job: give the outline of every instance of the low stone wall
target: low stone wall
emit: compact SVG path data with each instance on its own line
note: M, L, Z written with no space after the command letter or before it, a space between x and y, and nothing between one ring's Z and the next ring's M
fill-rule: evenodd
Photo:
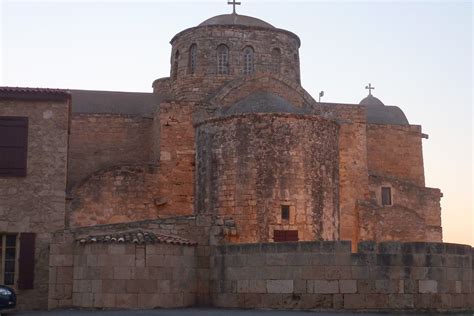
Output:
M144 245L128 244L89 244L84 246L78 245L74 257L73 280L73 306L84 308L124 308L128 309L185 307L194 305L196 289L196 266L195 247L178 245L162 244L148 244Z
M359 252L351 254L351 242L317 242L244 244L215 247L211 269L211 287L213 304L218 307L235 308L264 308L289 309L399 311L406 310L453 311L472 310L474 300L472 278L472 250L471 246L437 243L406 243L390 242L377 244L370 242L359 243Z

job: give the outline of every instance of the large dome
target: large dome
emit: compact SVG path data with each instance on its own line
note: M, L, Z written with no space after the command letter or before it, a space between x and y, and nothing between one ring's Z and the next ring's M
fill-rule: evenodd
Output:
M201 23L199 26L220 25L240 25L257 27L274 28L272 25L262 20L252 17L243 15L233 14L226 14L222 15L219 15L211 18Z

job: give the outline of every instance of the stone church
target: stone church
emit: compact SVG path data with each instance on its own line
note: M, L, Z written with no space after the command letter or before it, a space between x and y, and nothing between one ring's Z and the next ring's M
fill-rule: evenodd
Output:
M299 36L256 18L233 13L213 17L196 26L180 32L172 38L170 76L154 80L152 93L145 93L0 87L0 282L18 289L20 310L73 307L106 308L184 307L198 304L231 307L276 307L270 302L287 297L300 297L299 305L277 305L281 308L311 308L356 309L348 295L364 295L355 275L334 274L289 276L232 275L233 263L250 254L295 251L304 259L326 251L332 259L315 269L315 259L302 264L312 271L337 267L342 263L330 261L345 255L346 266L357 265L357 254L372 248L376 257L389 250L419 254L440 248L439 257L460 256L459 275L449 280L423 276L406 301L397 305L382 291L371 293L394 308L417 309L418 295L427 295L428 305L432 304L432 284L422 278L442 280L464 308L471 297L471 273L466 280L463 270L470 272L471 247L466 246L448 247L441 243L440 190L425 187L422 146L423 135L421 125L411 125L400 108L386 105L372 94L373 87L368 85L369 95L357 104L324 103L316 101L303 87L300 79ZM292 271L294 263L285 258L286 271ZM257 303L249 299L257 294L262 296ZM402 282L411 276L399 276ZM382 264L392 267L390 260Z

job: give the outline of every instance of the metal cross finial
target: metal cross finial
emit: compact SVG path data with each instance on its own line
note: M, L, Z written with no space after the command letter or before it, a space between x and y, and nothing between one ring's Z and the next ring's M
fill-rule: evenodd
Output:
M372 95L371 90L374 90L375 88L376 87L372 87L371 84L370 82L369 85L364 88L369 90L369 95Z
M233 1L228 1L228 5L233 5L233 14L236 14L236 5L241 5L241 2L236 2L236 0L231 0Z

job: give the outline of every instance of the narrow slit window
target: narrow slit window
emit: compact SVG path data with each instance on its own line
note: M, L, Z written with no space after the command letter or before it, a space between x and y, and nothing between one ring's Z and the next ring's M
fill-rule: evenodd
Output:
M281 219L284 220L289 220L290 216L290 207L287 205L282 205L281 208Z
M189 73L191 74L195 74L196 70L197 62L197 46L198 45L195 44L191 45L189 55Z
M382 201L382 206L388 206L392 205L392 197L391 188L389 187L382 187L381 191Z

